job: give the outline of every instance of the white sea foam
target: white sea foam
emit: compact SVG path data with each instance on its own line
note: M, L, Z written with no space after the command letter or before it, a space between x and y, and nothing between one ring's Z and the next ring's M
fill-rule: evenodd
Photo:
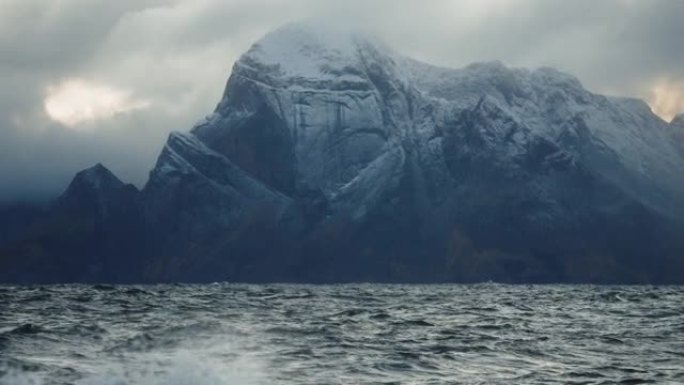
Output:
M166 354L156 352L127 357L118 362L111 362L105 366L99 366L91 369L90 373L75 381L74 385L238 385L257 385L269 383L266 366L257 357L246 354L241 354L236 358L232 358L238 354L234 351L228 352L215 346L207 348L203 351L191 349L177 351ZM52 384L49 373L41 376L34 373L12 369L0 378L0 385L48 385Z
M249 358L241 358L233 361L223 362L217 359L198 358L191 352L183 352L173 356L170 362L147 362L143 368L138 367L131 369L125 366L115 367L104 373L92 375L76 382L77 385L218 385L257 385L266 383L266 377L264 368L259 362Z
M20 371L16 370L11 370L4 375L0 377L0 385L41 385L45 383L42 378L35 374Z

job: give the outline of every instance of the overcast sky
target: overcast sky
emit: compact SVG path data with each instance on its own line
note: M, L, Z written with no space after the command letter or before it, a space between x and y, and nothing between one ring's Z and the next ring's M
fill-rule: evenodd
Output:
M212 111L218 101L234 61L261 35L285 23L313 17L357 24L371 30L400 52L439 65L458 67L477 61L501 60L505 64L518 67L552 66L576 75L591 91L644 98L665 120L684 109L684 0L226 0L0 0L0 201L50 198L61 191L76 171L101 161L124 180L142 187L169 131L187 131L195 122Z

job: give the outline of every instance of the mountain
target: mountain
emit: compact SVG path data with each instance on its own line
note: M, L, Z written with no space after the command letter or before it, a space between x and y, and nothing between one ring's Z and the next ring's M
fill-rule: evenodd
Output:
M63 195L59 197L46 214L40 216L24 227L23 236L16 236L13 241L0 248L0 282L39 283L80 282L136 282L141 280L139 256L145 252L142 224L137 207L138 190L132 185L123 183L102 165L98 164L77 174Z
M552 69L511 69L498 62L474 64L462 69L440 68L402 56L375 40L350 32L308 24L290 24L263 37L236 62L222 98L214 112L186 133L171 133L143 191L124 185L102 166L80 173L43 222L72 221L82 217L91 227L73 231L79 239L63 246L63 226L44 226L40 236L6 245L0 253L0 281L80 280L165 281L345 282L350 281L417 282L465 282L491 280L509 282L682 283L684 272L684 156L672 134L672 126L654 115L645 103L634 99L607 97L588 92L576 78ZM42 250L33 260L23 257L21 246ZM50 260L51 271L34 266Z

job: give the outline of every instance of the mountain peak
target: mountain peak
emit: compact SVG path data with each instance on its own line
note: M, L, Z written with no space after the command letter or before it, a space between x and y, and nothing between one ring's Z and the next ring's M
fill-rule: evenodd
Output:
M85 211L97 212L103 217L107 217L112 211L114 206L128 204L139 191L132 185L126 184L119 179L108 169L99 162L96 165L78 172L73 179L66 190L58 199L57 203L60 208L68 210Z
M309 75L319 69L307 67L313 63L306 63L306 59L316 59L331 62L339 60L347 61L355 58L357 54L357 41L364 39L359 33L341 27L327 26L312 22L304 22L288 24L269 33L251 46L244 56L258 60L266 64L279 64L285 73Z
M123 190L127 185L118 178L108 169L100 163L88 168L77 173L69 185L67 189L59 199L63 202L82 199L87 196L89 197L105 195Z
M359 84L365 82L363 75L363 51L371 48L380 49L381 44L359 32L344 27L325 25L314 22L301 22L286 25L267 34L255 43L236 63L233 71L245 77L276 86L300 86L306 88L318 88L322 83L328 86L330 82L340 82L346 84Z
M78 172L72 182L72 185L77 184L86 185L94 189L111 188L118 188L124 186L124 183L119 179L108 169L100 163L97 163L96 165Z

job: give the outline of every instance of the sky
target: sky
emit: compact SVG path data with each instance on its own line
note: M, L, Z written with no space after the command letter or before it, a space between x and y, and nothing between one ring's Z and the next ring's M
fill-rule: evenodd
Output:
M371 31L398 51L421 60L442 66L461 67L473 62L499 60L509 66L533 68L551 66L577 76L589 90L599 93L643 98L666 121L684 109L684 0L243 0L0 0L0 202L49 200L61 192L76 172L101 161L124 181L143 186L169 132L189 130L195 122L212 112L222 93L234 61L265 33L291 21L314 19L354 25Z

